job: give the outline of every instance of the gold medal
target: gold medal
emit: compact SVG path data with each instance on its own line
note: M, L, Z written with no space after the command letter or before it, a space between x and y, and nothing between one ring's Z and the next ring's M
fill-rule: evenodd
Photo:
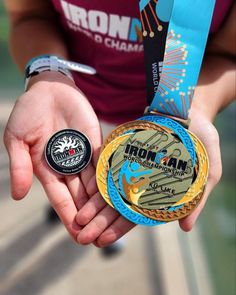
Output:
M194 182L185 195L168 210L162 209L151 209L141 208L133 204L128 205L129 201L125 205L130 209L154 220L165 221L170 221L180 219L190 214L194 210L201 200L203 193L203 189L207 179L208 169L208 158L204 147L197 137L190 132L189 132L194 142L194 145L197 152L198 164L195 165L195 169L197 176ZM160 132L164 129L167 133L167 128L162 128L155 124L143 121L141 126L135 121L120 126L109 135L104 144L104 149L101 154L99 160L96 173L97 182L99 190L105 201L112 207L113 207L112 203L108 194L107 183L107 175L111 162L111 157L113 154L112 161L113 164L115 153L119 146L127 142L132 142L134 135L144 130L150 130L149 128L160 131ZM136 132L125 134L124 133L135 129Z

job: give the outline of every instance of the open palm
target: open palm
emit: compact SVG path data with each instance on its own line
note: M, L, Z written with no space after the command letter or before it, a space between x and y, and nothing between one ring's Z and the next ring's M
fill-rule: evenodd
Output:
M96 187L92 179L95 179L95 171L94 166L96 162L101 142L101 133L99 123L95 114L92 108L84 96L69 79L58 73L45 73L40 74L40 77L35 77L28 91L19 98L13 110L6 127L4 138L5 144L9 154L12 195L14 199L22 199L30 189L34 172L41 182L48 197L52 205L72 237L76 240L81 228L75 221L75 217L78 211L88 201L88 196L96 191ZM92 161L80 175L68 176L59 175L49 168L45 161L43 154L45 145L48 140L55 132L67 128L76 129L85 134L90 139L93 149L93 156Z

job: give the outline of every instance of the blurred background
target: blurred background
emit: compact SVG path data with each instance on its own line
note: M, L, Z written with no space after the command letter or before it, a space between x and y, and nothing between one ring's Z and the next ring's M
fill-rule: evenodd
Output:
M235 138L236 132L235 103L222 112L218 117L215 123L219 132L221 140L223 167L223 176L221 182L210 197L198 223L192 232L187 234L182 232L176 223L150 229L138 227L128 235L123 249L111 255L106 255L100 250L94 247L84 247L74 244L69 238L63 227L57 222L49 221L47 216L48 204L47 199L39 183L35 180L29 195L22 202L15 202L10 199L8 160L2 141L3 130L16 98L23 90L23 78L18 72L9 55L7 42L8 36L8 24L1 0L0 5L0 222L0 295L26 295L41 294L45 295L76 294L88 295L99 294L107 295L114 294L158 295L199 294L232 295L236 294L235 284L236 270L236 197L235 172L236 153Z

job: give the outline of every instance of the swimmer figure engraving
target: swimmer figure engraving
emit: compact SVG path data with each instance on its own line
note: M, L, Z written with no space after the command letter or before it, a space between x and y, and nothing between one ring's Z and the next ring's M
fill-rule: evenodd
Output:
M131 163L131 165L129 161L125 161L125 162L122 166L119 175L119 185L120 191L123 197L127 198L131 203L138 205L138 201L140 197L146 190L140 190L141 187L147 183L149 183L148 177L144 176L152 173L152 170L142 171L138 172L140 165L135 162ZM140 176L141 178L137 180Z

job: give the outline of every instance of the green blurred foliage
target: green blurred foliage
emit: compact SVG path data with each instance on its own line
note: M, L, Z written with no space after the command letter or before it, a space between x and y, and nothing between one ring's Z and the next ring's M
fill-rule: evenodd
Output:
M236 121L235 117L236 111L236 102L219 114L215 123L220 136L222 161L223 165L223 173L221 181L209 198L199 221L201 228L203 244L204 244L209 262L209 266L214 284L216 295L220 295L224 294L231 295L236 295L236 289L235 281L236 271L236 180L236 146L235 142L236 136Z
M2 0L0 3L0 92L1 96L4 96L9 99L14 97L15 95L20 93L23 89L23 77L18 71L15 65L12 61L10 56L8 44L9 29L9 25L6 13L4 7Z

